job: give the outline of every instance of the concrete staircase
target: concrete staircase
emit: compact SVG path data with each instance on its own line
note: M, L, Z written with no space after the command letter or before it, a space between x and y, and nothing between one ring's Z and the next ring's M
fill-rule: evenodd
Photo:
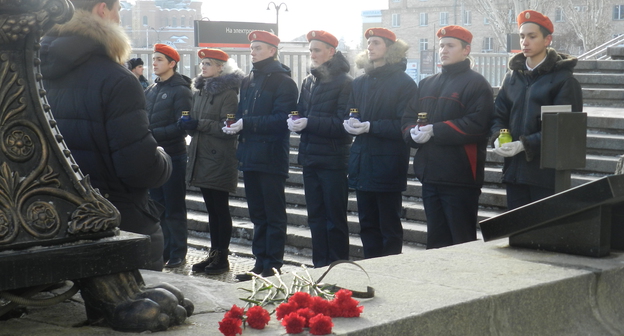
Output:
M614 172L619 156L624 153L624 112L616 108L607 108L587 107L588 119L587 164L585 168L572 173L572 186L577 186ZM290 161L291 166L286 188L286 192L288 223L287 252L307 256L311 256L311 238L307 223L307 214L303 186L302 169L297 164L297 150L300 136L292 133L290 141L291 146ZM425 216L421 196L421 184L413 175L411 162L408 174L408 187L403 196L403 219L405 250L422 250L426 241L426 231ZM488 153L484 187L480 199L479 219L484 219L503 212L506 206L505 186L500 183L502 172L502 157ZM241 173L236 194L230 196L230 211L234 218L233 248L236 252L238 246L240 250L249 251L253 234L253 225L249 219ZM208 220L203 199L198 189L189 188L187 194L187 207L189 211L189 229L192 235L206 236L208 230ZM351 234L350 245L350 254L353 259L363 258L360 239L358 235L359 229L355 192L349 194L348 210L349 230Z
M624 60L580 60L575 68L575 76L579 81L583 89L584 105L590 106L624 107Z

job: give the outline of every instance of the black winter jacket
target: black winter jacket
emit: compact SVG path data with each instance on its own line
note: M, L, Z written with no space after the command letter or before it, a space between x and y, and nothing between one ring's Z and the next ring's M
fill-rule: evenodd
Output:
M581 86L573 76L573 69L577 63L577 59L569 55L557 53L554 49L548 48L546 59L539 67L532 71L526 70L526 57L522 54L515 55L509 62L510 71L506 74L495 102L495 111L492 128L493 138L497 136L500 129L505 128L510 129L513 140L520 140L524 144L525 151L505 160L503 171L503 183L525 184L539 186L547 188L554 188L555 169L540 169L541 130L541 105L572 105L572 112L581 112L583 107Z
M347 102L351 91L352 78L348 73L350 69L350 65L341 52L337 52L334 57L317 68L312 69L310 74L303 81L297 109L298 107L299 114L309 119L306 128L302 130L299 148L298 161L299 165L325 169L346 169L348 162L349 146L352 141L352 136L345 131L342 122L348 118Z
M401 118L409 100L418 94L417 84L404 72L406 68L406 59L399 63L387 64L381 67L366 69L366 73L354 79L352 86L352 92L346 108L358 108L361 116L361 121L370 121L370 127L369 132L357 136L350 149L349 166L348 170L350 187L358 190L378 192L390 192L405 191L407 184L407 174L409 159L409 148L403 140L401 129Z
M419 95L411 101L403 116L404 138L409 145L418 149L413 160L414 172L420 182L481 188L484 180L484 170L490 121L494 110L494 101L491 86L483 76L470 69L470 59L462 62L444 66L441 73L423 79L419 84ZM412 140L410 131L416 124L418 112L428 112L428 122L433 124L433 137L425 144L417 144Z
M121 64L127 57L131 49L120 26L100 19L83 10L76 10L73 18L67 23L53 28L42 40L41 55L42 61L41 66L48 100L65 141L81 170L90 176L91 185L96 188L117 207L121 215L121 230L150 235L152 240L149 263L146 268L162 270L163 239L159 223L160 214L148 202L148 188L158 187L167 181L171 173L171 166L169 156L157 150L157 143L149 130L143 90L136 77ZM127 54L119 53L126 44Z
M157 80L145 90L147 105L148 116L150 123L150 129L159 145L162 146L169 155L174 156L181 155L186 153L185 131L180 129L176 124L183 111L190 111L192 99L191 80L187 77L175 72L173 76L164 81Z
M256 62L249 76L245 77L241 85L240 100L236 117L238 119L243 118L243 128L239 136L239 144L237 150L237 158L239 162L239 171L254 171L277 174L288 177L289 157L289 132L286 121L289 113L296 109L298 91L295 83L290 77L290 69L276 60L270 59Z

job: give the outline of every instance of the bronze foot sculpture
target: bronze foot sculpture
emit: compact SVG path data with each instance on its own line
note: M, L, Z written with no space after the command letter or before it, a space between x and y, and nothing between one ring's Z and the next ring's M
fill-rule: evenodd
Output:
M136 270L78 280L82 296L84 300L89 324L108 326L116 330L138 332L147 331L161 331L175 325L180 325L189 316L193 313L194 307L191 301L185 298L177 288L167 284L159 285L153 288L144 288L143 280L139 272Z

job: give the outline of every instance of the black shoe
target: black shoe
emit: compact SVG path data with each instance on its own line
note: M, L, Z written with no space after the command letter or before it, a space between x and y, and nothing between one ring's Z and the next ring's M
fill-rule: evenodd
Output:
M264 270L261 274L262 277L268 277L273 276L275 275L275 271L274 273L273 269L266 269L268 270ZM281 270L278 268L277 267L277 271L280 275L281 274Z
M176 268L182 265L184 260L180 258L172 258L163 266L166 268Z
M247 273L241 273L243 274L238 274L234 277L239 281L248 281L252 279L254 277L253 276ZM253 269L248 272L250 273L260 274L263 272L263 268L259 266L254 266L254 268Z
M229 263L228 259L229 251L227 250L216 250L214 260L207 266L206 266L204 270L206 274L211 275L217 275L225 273L229 271Z
M192 271L195 272L204 272L204 269L213 262L214 259L217 252L217 250L215 249L210 249L208 257L206 258L202 261L192 266Z

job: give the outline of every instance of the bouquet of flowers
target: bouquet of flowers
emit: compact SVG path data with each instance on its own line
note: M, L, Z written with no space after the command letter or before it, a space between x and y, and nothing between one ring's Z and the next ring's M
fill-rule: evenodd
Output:
M275 272L278 283L274 284L266 278L253 274L252 289L242 289L251 293L248 298L240 298L251 307L246 310L235 305L227 312L219 323L219 331L226 336L234 336L243 332L243 326L247 325L255 329L263 329L269 322L274 313L289 334L295 334L303 332L306 327L312 335L324 335L331 334L333 325L332 318L341 317L359 317L364 307L359 305L359 301L352 298L352 291L341 289L334 293L330 290L335 286L323 286L313 281L304 266L307 278L302 277L293 272L294 278L292 287L287 287L277 272ZM269 305L277 305L276 309L270 313L263 307Z

